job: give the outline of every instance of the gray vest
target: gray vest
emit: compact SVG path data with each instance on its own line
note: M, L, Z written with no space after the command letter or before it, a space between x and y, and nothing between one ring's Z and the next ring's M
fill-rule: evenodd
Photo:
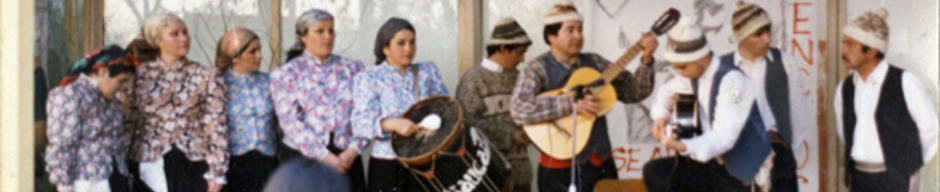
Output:
M788 144L793 145L790 112L790 105L788 81L788 77L782 61L781 52L775 48L770 48L770 52L774 60L767 59L767 66L765 78L763 82L765 86L765 93L776 123L776 126L781 136ZM721 57L721 62L734 65L734 52ZM762 82L753 82L757 84Z
M732 149L719 156L724 160L724 166L730 175L741 181L751 183L771 150L770 143L766 133L766 130L760 115L756 104L754 104L750 110L749 116L739 136ZM710 116L709 123L713 123L715 115L716 98L719 93L719 88L723 78L727 73L733 70L741 71L731 63L720 62L718 70L714 76L710 92L710 96L708 108ZM698 93L698 84L697 80L692 80L693 86L696 96Z
M563 87L575 69L582 67L591 67L599 71L598 65L591 60L586 54L579 54L579 62L568 69L549 52L534 58L537 62L542 64L547 76L546 78L548 81L540 88L539 93ZM589 140L583 151L577 155L577 159L586 160L591 154L597 152L604 160L609 157L611 150L611 145L609 139L607 127L606 116L600 116L594 122Z

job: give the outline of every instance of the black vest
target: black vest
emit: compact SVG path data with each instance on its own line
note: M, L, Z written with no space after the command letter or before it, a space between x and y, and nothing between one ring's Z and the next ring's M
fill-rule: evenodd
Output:
M539 93L564 87L573 71L581 67L590 67L602 72L597 64L592 61L587 54L579 54L578 62L576 65L572 65L570 69L566 68L563 63L557 60L550 51L534 59L538 62L542 64L545 71L547 82L539 89ZM591 134L588 142L584 149L577 156L578 159L587 160L591 154L597 152L604 160L609 157L611 150L611 145L609 139L607 127L606 116L600 116L595 121L592 127Z
M769 138L767 137L766 128L762 121L756 102L751 107L749 114L742 130L734 144L732 149L720 155L724 162L724 166L730 175L743 182L751 183L771 150ZM707 121L710 125L714 122L717 97L720 91L719 88L724 76L734 70L741 71L731 63L720 62L716 72L713 76L713 80L709 95L709 106L702 106L707 108L710 119ZM698 80L692 80L693 89L698 99Z
M879 139L882 147L882 151L887 169L887 173L892 176L908 178L924 165L919 133L917 126L910 115L905 99L902 84L902 78L903 70L890 65L883 83L874 115ZM842 82L844 82L842 90L843 123L844 127L846 150L844 156L846 168L844 172L847 176L845 182L849 182L851 170L855 168L851 156L854 140L854 132L858 118L854 110L854 95L855 89L853 79L855 75L851 75Z
M793 144L790 111L790 103L788 81L788 77L782 60L781 53L777 48L770 48L769 50L774 60L770 61L767 57L766 73L764 81L764 90L776 123L776 127L782 138L789 144ZM721 62L734 65L734 52L721 57ZM762 83L756 81L753 83Z

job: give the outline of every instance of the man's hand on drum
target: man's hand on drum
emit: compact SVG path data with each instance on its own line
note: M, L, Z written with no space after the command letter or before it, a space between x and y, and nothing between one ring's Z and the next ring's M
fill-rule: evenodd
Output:
M386 119L381 121L381 125L384 132L394 132L401 136L408 137L412 135L413 133L417 131L417 127L416 127L415 123L408 119L404 118L396 118L392 119Z
M334 168L338 171L344 174L347 170L349 166L345 166L337 156L331 153L329 153L320 161L323 163Z
M520 145L525 146L529 145L530 141L525 132L521 130L515 130L512 135L512 140L516 143Z

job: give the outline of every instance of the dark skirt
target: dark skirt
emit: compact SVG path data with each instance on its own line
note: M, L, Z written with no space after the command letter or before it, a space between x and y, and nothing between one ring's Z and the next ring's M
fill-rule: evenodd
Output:
M227 183L223 188L222 191L231 192L258 192L262 191L270 176L277 167L279 163L276 157L271 156L267 156L256 150L253 150L244 154L230 157L229 169L226 175Z
M207 191L208 187L206 179L203 176L209 168L205 161L192 162L178 149L174 147L169 152L163 156L166 179L169 192L180 192L203 191ZM139 177L139 162L132 162L129 167L131 172L138 176L136 177L133 185L134 191L143 192L153 192Z
M366 181L364 173L365 173L361 156L357 156L350 168L350 169L346 171L346 175L349 180L351 192L362 192L366 190ZM285 163L294 158L305 157L301 152L294 149L286 146L279 142L279 153L278 155L281 163ZM328 148L332 154L339 155L343 150L334 145L332 135L331 133L330 142Z
M371 158L369 162L368 192L375 192L406 191L424 191L411 174L409 170L404 167L398 160L390 160Z
M119 168L116 161L112 161L112 172L108 179L109 187L111 191L112 192L128 192L131 190L129 184L129 179L125 176L120 173Z

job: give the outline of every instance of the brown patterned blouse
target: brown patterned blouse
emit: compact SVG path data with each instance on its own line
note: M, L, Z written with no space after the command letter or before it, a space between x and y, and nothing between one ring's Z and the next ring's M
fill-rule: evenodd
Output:
M128 109L124 111L125 125L135 129L130 154L132 161L149 162L160 158L174 147L184 153L192 161L206 161L210 168L204 177L224 180L224 176L228 168L228 147L225 108L227 101L224 88L224 81L215 68L205 66L182 58L177 64L175 69L171 69L163 62L159 60L147 62L138 68L133 87L127 86L124 91L128 99Z

